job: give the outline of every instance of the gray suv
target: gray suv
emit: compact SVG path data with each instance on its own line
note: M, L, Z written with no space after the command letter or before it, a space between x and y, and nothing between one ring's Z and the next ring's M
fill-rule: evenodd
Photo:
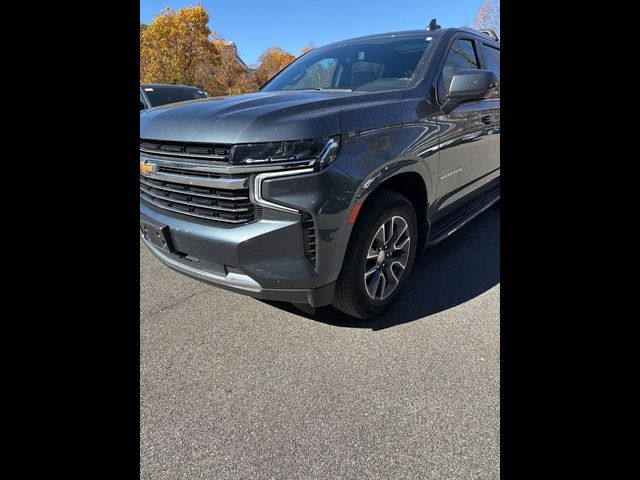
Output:
M253 94L188 101L144 110L140 116L140 226L144 243L158 259L179 272L216 286L262 299L291 302L307 311L330 304L354 317L366 320L382 313L391 304L409 278L416 255L445 238L500 199L500 46L494 32L468 29L442 29L432 23L428 29L367 36L314 49L297 59Z

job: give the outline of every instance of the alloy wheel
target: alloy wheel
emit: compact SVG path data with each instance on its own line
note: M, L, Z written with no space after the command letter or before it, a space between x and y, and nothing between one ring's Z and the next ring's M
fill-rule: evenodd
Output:
M377 231L369 247L365 264L364 281L365 289L370 298L380 301L386 299L397 287L406 268L410 250L410 241L409 228L406 220L400 216L393 216L382 224Z

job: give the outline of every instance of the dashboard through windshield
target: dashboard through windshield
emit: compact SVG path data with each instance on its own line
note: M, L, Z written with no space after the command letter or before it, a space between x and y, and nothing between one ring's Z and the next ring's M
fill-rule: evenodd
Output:
M314 50L300 57L284 69L266 84L260 91L316 90L378 91L408 88L417 82L421 70L421 61L433 40L431 36L419 37L414 36L402 38L389 37L368 39L363 39L362 43L329 46Z

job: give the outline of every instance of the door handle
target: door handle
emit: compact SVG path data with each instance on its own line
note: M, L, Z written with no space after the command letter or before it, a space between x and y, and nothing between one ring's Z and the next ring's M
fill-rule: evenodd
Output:
M491 115L482 115L481 120L484 124L489 124L493 122L493 116Z

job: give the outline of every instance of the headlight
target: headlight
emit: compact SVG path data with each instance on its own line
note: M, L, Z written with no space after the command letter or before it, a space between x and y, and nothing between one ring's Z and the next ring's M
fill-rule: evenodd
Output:
M255 164L285 162L301 162L308 166L315 165L317 169L322 169L329 165L338 153L340 137L336 136L310 140L305 140L259 143L247 144L241 144L233 146L230 153L232 164Z

